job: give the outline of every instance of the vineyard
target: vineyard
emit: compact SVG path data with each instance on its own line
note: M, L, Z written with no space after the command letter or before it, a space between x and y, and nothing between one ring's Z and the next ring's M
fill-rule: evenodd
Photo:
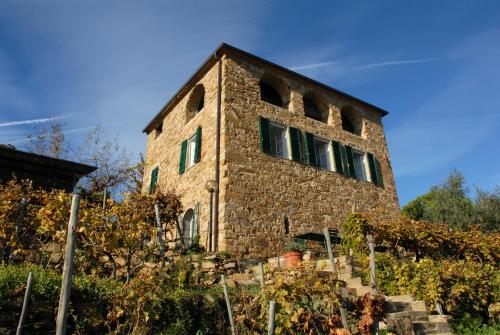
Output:
M203 267L204 254L202 248L171 250L164 255L157 238L155 205L159 205L161 221L165 228L165 239L175 235L176 219L182 210L178 197L172 192L158 194L126 194L121 202L90 195L83 196L80 206L74 276L68 323L69 333L154 334L229 334L230 324L221 287L217 281L211 281ZM485 234L477 230L450 231L446 225L411 220L403 216L389 219L383 213L373 212L365 214L351 214L342 227L342 241L338 253L351 256L359 274L369 282L367 234L373 234L379 251L376 255L376 272L379 291L386 295L410 294L426 302L432 311L438 302L446 314L452 315L456 321L455 330L463 334L493 334L498 330L500 285L498 262L500 253L500 233ZM12 181L0 187L0 301L0 333L12 333L20 312L29 271L35 276L26 327L28 333L49 333L55 329L55 315L61 283L62 252L58 246L64 245L72 195L61 191L48 192L33 189L29 182ZM242 286L229 279L229 295L232 302L233 316L236 334L261 334L267 331L269 301L276 301L275 334L371 334L375 319L383 319L384 295L347 300L338 293L344 283L329 273L315 270L314 262L304 262L293 269L266 268L265 287L255 284ZM340 311L342 305L346 310L351 330L343 329ZM214 259L232 259L230 255L219 253Z

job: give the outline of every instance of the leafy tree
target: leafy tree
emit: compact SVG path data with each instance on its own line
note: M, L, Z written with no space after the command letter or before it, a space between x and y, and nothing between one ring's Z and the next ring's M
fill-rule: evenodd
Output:
M488 232L500 231L500 188L498 185L493 192L489 193L480 189L476 189L476 199L475 204L477 209L478 215L478 222L482 230Z
M423 220L438 223L445 223L452 229L464 230L469 228L476 223L485 231L498 231L500 228L500 188L497 187L496 191L491 194L476 188L476 199L474 202L469 196L469 190L465 185L465 181L463 175L456 170L451 172L446 181L442 185L433 186L429 192L414 199L404 206L401 211L414 220Z

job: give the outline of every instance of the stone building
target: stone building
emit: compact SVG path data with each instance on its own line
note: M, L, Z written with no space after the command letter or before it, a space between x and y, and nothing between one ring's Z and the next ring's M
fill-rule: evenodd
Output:
M387 111L280 66L223 43L165 105L143 130L147 135L146 166L144 180L144 192L151 192L157 187L175 190L180 196L186 212L180 222L185 242L190 243L195 238L208 249L223 250L245 257L273 256L282 252L282 247L293 237L312 232L321 232L324 227L336 228L354 208L361 211L382 208L392 212L397 211L399 207L382 121ZM213 184L213 220L210 219L210 194L206 186L207 180Z

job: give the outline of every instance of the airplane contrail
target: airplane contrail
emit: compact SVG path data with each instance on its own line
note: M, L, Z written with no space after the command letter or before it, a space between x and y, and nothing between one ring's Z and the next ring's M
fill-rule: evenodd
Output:
M23 125L36 124L48 122L64 118L64 116L57 116L55 117L43 118L27 120L15 121L0 123L0 127L5 127Z

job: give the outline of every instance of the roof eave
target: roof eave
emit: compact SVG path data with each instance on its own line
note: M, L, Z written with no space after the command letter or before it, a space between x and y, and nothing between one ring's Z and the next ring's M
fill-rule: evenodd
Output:
M308 77L289 69L252 54L228 44L222 42L210 55L194 73L168 101L164 105L148 124L142 131L144 133L148 133L152 131L163 115L164 111L185 91L196 78L202 75L203 71L208 69L210 64L216 61L218 56L226 49L263 63L295 76L343 96L349 99L364 105L372 109L381 113L382 117L388 115L388 111L351 95Z

